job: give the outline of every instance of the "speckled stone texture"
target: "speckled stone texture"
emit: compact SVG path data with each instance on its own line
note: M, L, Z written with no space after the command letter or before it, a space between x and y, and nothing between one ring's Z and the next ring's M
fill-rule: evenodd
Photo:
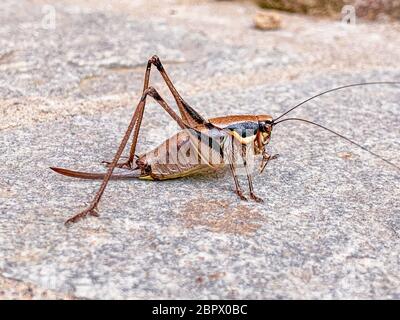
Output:
M140 95L145 65L151 55L158 54L183 96L204 116L213 117L229 114L266 113L276 116L304 98L334 86L365 81L400 80L400 27L398 23L383 23L347 25L334 21L284 14L282 30L266 32L253 29L252 18L258 9L250 3L181 1L155 2L122 0L109 5L109 1L16 1L4 0L0 17L0 298L93 298L110 299L164 298L345 299L400 298L400 175L398 170L330 134L300 123L288 123L275 127L269 151L281 154L254 183L258 194L266 200L264 204L240 202L233 192L232 178L225 173L192 177L167 182L121 181L110 183L100 207L101 217L87 219L69 228L63 225L65 219L84 208L99 185L99 181L80 181L58 175L47 168L53 166L92 170L105 170L99 162L112 158ZM373 86L346 90L319 98L293 113L331 127L400 165L400 86ZM168 136L172 122L154 102L150 102L146 111L139 151L146 151ZM44 29L43 17L49 12L48 4L55 6L55 29ZM161 77L154 71L151 82L172 103Z

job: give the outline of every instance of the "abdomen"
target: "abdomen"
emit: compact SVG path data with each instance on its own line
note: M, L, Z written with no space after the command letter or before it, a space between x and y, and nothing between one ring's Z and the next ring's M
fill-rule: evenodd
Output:
M139 157L136 162L142 172L139 178L149 180L161 180L172 179L187 176L196 173L220 169L225 165L221 155L216 151L203 144L200 148L191 143L189 134L186 130L182 130L151 151ZM256 116L248 115L236 115L232 116L220 117L208 119L211 123L218 127L223 128L236 125L240 125L241 123L258 122ZM204 126L200 126L195 129L206 134L210 130Z

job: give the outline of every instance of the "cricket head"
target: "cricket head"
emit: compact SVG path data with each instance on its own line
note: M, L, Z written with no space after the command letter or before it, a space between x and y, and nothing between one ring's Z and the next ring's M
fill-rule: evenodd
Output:
M258 124L259 124L256 136L255 143L255 149L261 153L264 149L266 145L270 142L272 129L273 125L273 120L272 116L268 115L259 115L257 116Z

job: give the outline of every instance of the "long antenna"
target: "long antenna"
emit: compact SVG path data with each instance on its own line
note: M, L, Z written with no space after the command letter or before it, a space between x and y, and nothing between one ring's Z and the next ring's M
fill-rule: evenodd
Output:
M274 122L274 125L287 121L299 121L314 125L325 130L330 132L335 135L336 135L357 146L367 152L383 161L399 170L400 170L400 167L386 159L381 156L380 155L373 152L368 149L360 144L356 142L337 132L322 125L309 120L304 119L300 118L286 118L277 122Z
M304 104L309 101L318 97L334 91L336 91L347 88L360 86L369 85L380 85L384 84L395 85L399 85L400 83L400 82L394 81L385 81L383 82L369 82L346 85L338 87L322 92L307 99L296 105L285 112L275 119L273 120L274 122L290 112Z

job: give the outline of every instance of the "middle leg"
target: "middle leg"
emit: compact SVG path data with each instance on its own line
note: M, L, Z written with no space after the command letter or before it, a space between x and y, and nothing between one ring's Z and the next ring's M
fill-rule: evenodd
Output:
M263 199L255 195L254 190L251 173L249 170L248 166L247 147L249 147L245 144L244 143L241 147L241 155L243 160L243 164L245 168L247 178L249 187L250 197L253 200L257 202L263 202Z
M237 143L235 139L232 136L229 145L230 143L230 151L228 148L225 152L229 153L228 154L228 158L230 162L229 164L231 172L232 175L234 180L235 186L235 192L239 197L242 200L247 201L247 199L244 195L239 183L236 169L237 153L235 143Z

